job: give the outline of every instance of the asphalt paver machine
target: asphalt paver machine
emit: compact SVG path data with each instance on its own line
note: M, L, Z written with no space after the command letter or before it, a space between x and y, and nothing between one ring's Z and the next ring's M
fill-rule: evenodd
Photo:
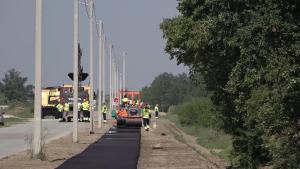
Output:
M142 111L140 95L142 93L139 91L125 91L121 90L120 92L119 90L119 97L116 99L118 103L117 110L116 118L117 122L117 127L141 127L142 125ZM127 103L122 101L124 97L125 97L129 98L128 99Z

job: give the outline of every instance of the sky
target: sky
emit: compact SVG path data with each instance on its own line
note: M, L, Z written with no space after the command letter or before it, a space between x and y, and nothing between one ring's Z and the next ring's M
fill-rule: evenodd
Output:
M169 60L169 55L164 52L165 43L159 25L164 18L169 18L178 15L176 0L94 0L96 9L96 16L104 22L104 30L109 42L115 46L115 55L123 51L127 52L126 63L126 87L133 90L140 90L142 87L150 85L154 78L161 73L166 72L175 74L187 72L187 68L181 65L177 66L175 61ZM20 75L28 77L28 84L34 84L34 60L35 34L34 30L35 26L35 0L0 0L0 80L8 70L14 68L23 74ZM42 65L42 87L55 86L73 83L66 75L72 71L73 56L73 0L43 0L43 4ZM83 52L82 61L84 72L89 72L89 67L88 53L89 45L88 18L83 4L79 6L79 40L81 44ZM94 28L94 64L94 85L96 89L98 85L98 41L96 35L95 26ZM108 55L106 55L106 86L108 89ZM88 83L89 79L84 82Z

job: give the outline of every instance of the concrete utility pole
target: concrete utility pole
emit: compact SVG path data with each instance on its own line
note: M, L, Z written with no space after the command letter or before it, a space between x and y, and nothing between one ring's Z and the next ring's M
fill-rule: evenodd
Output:
M42 61L41 63L42 57L42 0L36 0L36 15L35 36L35 96L34 100L35 104L34 109L34 124L33 145L33 154L36 158L41 151L41 67Z
M78 105L78 68L79 70L78 65L78 26L79 18L78 20L79 12L79 2L78 0L74 0L74 21L73 44L73 76L74 74L73 81L73 89L74 93L73 98L73 142L78 142Z
M124 91L126 89L125 82L125 74L126 76L125 69L125 60L126 52L123 52L123 85Z
M109 54L110 62L110 76L109 74L110 80L110 92L109 96L110 100L109 99L110 107L110 112L108 113L111 113L112 109L112 101L113 103L112 96L112 90L113 92L112 87L112 52L113 46L114 45L110 44L110 56Z
M105 96L105 89L106 91L105 86L105 48L106 38L103 30L102 28L103 33L102 44L103 49L102 47L103 51L102 49L102 79L103 93L102 92L103 103L105 104L106 99Z
M99 25L98 25L100 28L100 34L98 35L99 47L99 86L98 103L98 128L101 128L102 120L101 114L102 104L102 74L101 67L102 69L103 47L102 43L103 35L102 29L103 25L102 27L103 24L101 20L99 20Z
M90 90L91 90L89 98L90 102L90 134L94 134L94 127L93 120L94 122L93 115L94 115L93 110L94 97L93 78L93 2L94 1L90 0L88 6L89 4L89 42L89 50L90 68L90 72L89 70L90 76Z

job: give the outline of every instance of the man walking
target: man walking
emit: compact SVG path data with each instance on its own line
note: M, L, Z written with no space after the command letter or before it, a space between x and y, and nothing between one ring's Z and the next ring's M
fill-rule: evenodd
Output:
M102 108L103 120L104 123L107 123L107 119L106 121L107 115L107 107L105 103L104 104Z
M143 119L144 129L147 131L149 131L150 127L150 118L151 116L149 106L147 103L145 107L144 106L143 115Z
M90 119L90 114L89 110L90 104L89 103L85 98L83 103L82 103L83 117L83 121L89 121Z
M159 116L159 111L158 104L156 104L154 111L155 109L155 118L157 119Z
M63 108L64 109L63 116L64 119L67 123L69 121L68 116L70 109L69 103L67 102L65 102Z

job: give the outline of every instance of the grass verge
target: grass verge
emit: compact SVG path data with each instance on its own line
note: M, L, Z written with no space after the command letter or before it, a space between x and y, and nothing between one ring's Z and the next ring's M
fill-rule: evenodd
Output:
M212 154L216 155L221 158L226 160L229 161L230 151L231 153L232 147L232 140L230 135L223 133L225 132L215 130L215 129L196 126L187 126L180 124L179 119L177 114L173 113L168 113L166 117L167 119L171 121L179 128L186 133L193 136L197 137L197 143L202 146L210 150Z
M28 121L26 119L14 118L5 118L4 126L0 126L1 127L8 127L13 125L23 123Z

